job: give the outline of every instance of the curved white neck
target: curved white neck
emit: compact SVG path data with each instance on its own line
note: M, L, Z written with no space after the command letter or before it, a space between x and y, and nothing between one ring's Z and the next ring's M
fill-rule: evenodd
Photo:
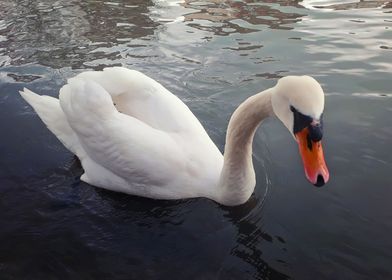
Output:
M219 184L218 188L219 192L219 202L225 205L238 205L247 201L253 192L256 183L252 157L252 145L255 132L262 120L274 114L273 113L271 98L274 88L271 88L248 98L236 109L231 118L227 129L226 142L224 154L224 162Z

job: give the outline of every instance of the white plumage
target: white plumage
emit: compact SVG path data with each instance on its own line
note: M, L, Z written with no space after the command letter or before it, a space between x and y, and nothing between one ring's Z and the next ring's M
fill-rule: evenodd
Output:
M114 67L99 71L84 72L69 80L60 90L59 99L47 96L40 96L27 89L20 92L22 96L34 109L42 120L66 147L80 159L84 170L81 180L99 187L129 194L159 199L177 199L204 196L228 205L235 205L245 202L254 190L255 179L251 155L254 131L262 119L273 114L271 96L276 90L270 89L251 97L238 108L230 123L225 151L225 160L198 120L184 103L160 84L140 72L119 67Z

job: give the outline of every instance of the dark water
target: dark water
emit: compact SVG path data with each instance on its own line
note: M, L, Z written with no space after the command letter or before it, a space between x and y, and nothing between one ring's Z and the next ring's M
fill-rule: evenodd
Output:
M392 3L388 1L225 1L101 1L1 0L0 8L0 279L392 279L392 116L391 74L392 70ZM81 168L77 161L44 126L32 110L16 92L25 86L39 93L55 96L68 77L87 69L99 69L113 65L121 65L142 71L159 81L188 104L221 150L229 116L238 104L248 96L273 85L279 77L291 74L310 74L321 82L327 95L325 117L325 152L331 175L330 184L320 189L312 187L305 180L296 145L289 134L277 120L268 120L255 136L254 159L258 182L250 202L238 207L226 208L204 198L179 201L157 201L105 191L80 182Z

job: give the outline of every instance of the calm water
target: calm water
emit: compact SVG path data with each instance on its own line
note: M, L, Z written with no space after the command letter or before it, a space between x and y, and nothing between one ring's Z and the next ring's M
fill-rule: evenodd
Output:
M220 0L208 1L147 1L1 0L0 8L0 279L392 279L392 149L392 97L391 88L392 56L392 2L386 1L229 1ZM67 78L87 69L99 69L114 65L121 65L142 71L159 81L182 99L193 110L219 148L223 148L227 122L233 110L245 98L275 84L279 77L291 74L311 74L321 82L327 95L325 117L325 152L331 175L330 183L322 188L312 187L305 179L296 145L285 128L276 120L268 120L255 135L254 158L258 183L250 202L238 207L226 208L204 198L179 201L157 201L105 191L80 182L81 168L78 162L45 127L16 92L25 86L42 94L55 96Z

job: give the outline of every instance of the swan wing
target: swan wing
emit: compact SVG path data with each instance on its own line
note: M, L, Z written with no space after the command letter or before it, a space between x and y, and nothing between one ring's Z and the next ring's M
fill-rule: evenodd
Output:
M215 190L210 186L216 186L223 163L223 157L198 120L183 102L157 82L137 71L114 67L102 71L84 72L68 80L67 84L61 88L59 98L38 95L25 88L21 93L22 97L33 107L39 116L47 126L69 150L78 156L85 172L80 179L89 184L119 192L154 198L174 199L201 196L213 197Z
M196 134L204 134L207 136L205 131L199 121L190 110L180 99L165 88L159 83L140 72L120 67L105 68L103 71L89 71L78 74L77 78L94 81L104 88L110 95L118 111L138 119L151 127L168 132L173 132L184 131Z
M91 184L119 191L146 196L158 195L159 191L152 191L153 188L172 184L177 179L174 173L181 172L184 167L184 160L179 143L166 132L152 127L138 119L129 115L119 113L114 105L110 94L99 84L92 80L79 76L69 80L67 85L63 86L60 91L60 105L72 130L77 136L86 154L85 157L80 158L85 171L82 179ZM136 190L124 190L124 184L130 186ZM102 176L102 172L106 172L105 176Z

